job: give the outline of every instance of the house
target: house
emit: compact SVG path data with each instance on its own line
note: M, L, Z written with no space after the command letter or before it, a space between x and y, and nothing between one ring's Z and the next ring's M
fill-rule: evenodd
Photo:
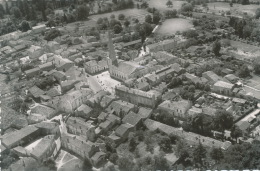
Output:
M209 71L202 73L202 76L208 80L210 80L208 81L212 84L214 84L218 81L222 81L223 79L212 71Z
M54 71L56 72L52 73L52 75L59 83L60 85L61 83L61 82L66 80L67 78L64 72L60 71Z
M123 44L123 47L133 46L137 44L141 43L141 39L136 40L132 41L131 41Z
M53 59L57 70L60 71L66 72L67 71L72 67L74 66L74 62L73 62L68 59L60 57L62 56L55 55Z
M31 108L31 113L34 113L42 115L49 119L54 117L56 114L56 113L55 109L51 108L50 107L39 104L36 104L35 106Z
M236 123L236 124L243 133L244 134L248 133L250 128L250 124L251 125L248 121L240 121Z
M43 24L41 25L40 25L32 27L32 33L34 34L38 34L44 32L45 32L46 28L46 26L47 25Z
M122 140L121 141L121 137L117 136L114 131L113 133L108 136L106 140L107 140L108 144L113 148L115 148L120 144Z
M93 60L91 61L90 61L84 64L85 71L90 74L96 74L104 71L108 69L108 64L106 60L97 61Z
M44 49L42 47L38 46L36 46L32 45L28 50L27 48L28 56L31 58L29 59L33 59L38 58L44 54Z
M36 160L32 157L24 157L20 159L14 163L13 162L9 168L9 170L14 171L25 171L29 170L36 169L37 164L38 166L37 160Z
M12 148L17 147L15 146L23 145L30 142L38 137L40 132L40 129L34 126L30 126L32 125L28 126L27 126L19 130L3 135L1 139L2 139L1 142L4 147L9 149Z
M115 130L115 134L120 137L121 137L122 141L127 140L129 133L134 131L134 127L131 125L127 123L126 124L122 124Z
M140 107L138 113L137 114L143 119L151 118L150 117L153 111L152 109L143 107Z
M42 122L35 124L35 127L39 128L40 130L41 135L55 135L55 139L56 138L60 136L60 131L59 124L55 122L49 121L42 121Z
M43 161L48 158L50 157L54 157L54 153L53 153L56 147L56 145L54 135L48 135L41 139L39 143L34 147L30 153L32 157L39 161Z
M105 109L106 108L115 100L116 100L116 97L111 95L107 95L103 96L100 102L100 106Z
M209 106L205 107L203 107L202 110L202 114L205 114L203 115L208 116L212 118L213 117L214 117L217 111L217 109Z
M51 53L55 53L55 51L60 49L61 48L59 43L58 43L54 41L49 41L45 46L46 51Z
M135 129L141 125L142 121L142 117L139 115L131 111L130 110L129 114L126 115L122 120L123 123L132 125Z
M156 59L156 60L159 64L164 65L168 65L174 63L178 61L178 58L175 56L165 51L158 51L160 52L156 52L151 55Z
M93 126L91 121L89 121L85 122L83 119L76 117L69 117L66 123L66 126L69 133L83 137L86 141L87 140L94 142L96 137L95 130L95 126Z
M76 84L80 82L79 80L67 80L62 82L61 81L60 87L61 85L61 91L64 93L74 88L75 84Z
M101 133L105 133L109 131L110 129L111 131L111 128L116 124L108 120L105 120L105 121L99 124L99 129L103 132Z
M64 112L70 113L77 109L79 107L83 104L86 103L87 99L88 99L93 96L93 92L89 89L87 90L75 90L68 93L64 95L61 99L59 109ZM83 107L84 109L84 106Z
M196 116L197 114L201 114L202 113L202 109L200 108L194 107L194 106L188 110L188 115L191 116Z
M157 104L159 100L160 102L161 96L155 93L151 92L147 92L140 90L136 89L128 88L127 87L122 85L123 86L117 87L115 89L115 94L121 98L121 99L137 105L141 105L154 108Z
M56 86L52 88L47 91L46 90L46 95L50 97L55 97L61 95L61 93L58 86Z
M97 119L98 119L98 121L99 123L105 121L107 117L109 114L104 112L101 112Z
M247 100L239 98L234 98L233 97L232 102L239 105L244 105L247 101Z
M177 44L177 41L174 39L168 39L170 40L166 40L151 44L147 45L146 47L146 51L149 52L153 52L164 51L171 50L175 48Z
M69 68L65 73L66 76L68 80L78 80L87 81L87 80L84 69L80 68L76 66L73 66Z
M89 141L84 140L79 137L66 134L65 134L61 136L61 142L62 148L79 156L83 159L87 159L87 160L91 161L91 157L97 152L99 151L98 145L97 147L94 143L93 143Z
M107 162L106 159L106 155L107 157L106 153L100 151L100 152L95 153L91 158L92 163L94 167L99 167L103 165L103 164Z
M232 91L234 87L234 84L229 83L222 81L217 81L213 86L213 90L214 92L226 95L232 95Z
M131 103L126 102L121 100L116 100L118 101L113 101L106 109L107 112L109 113L113 113L118 116L121 117L125 116L128 112L129 113L132 109L133 111L135 106ZM124 116L121 116L122 115Z
M54 69L55 68L55 64L54 66L53 62L49 62L45 63L41 65L39 65L40 70L43 71L50 71Z
M74 85L74 88L77 90L85 89L89 88L89 83L85 81L82 81L77 83Z
M227 75L223 77L232 83L235 84L239 79L239 77L238 77L233 74L227 74Z
M34 86L28 89L28 94L32 96L32 97L36 99L40 98L40 96L45 94L46 93L35 85Z
M114 124L112 125L120 124L121 122L121 118L115 115L111 114L109 114L106 119L107 120L108 120Z
M33 124L41 122L48 119L47 118L47 117L40 114L32 114L28 116L28 118L27 116L28 124Z
M148 91L150 88L150 84L145 80L143 81L138 82L135 84L135 88L143 91Z
M187 101L189 100L172 101L167 100L163 102L158 106L159 111L166 112L167 114L172 115L177 118L183 120L185 120L187 116L187 112L191 107L191 102Z
M197 145L200 143L204 146L212 148L221 148L227 150L230 146L230 144L223 142L209 137L207 137L190 132L187 132L178 128L175 128L150 119L147 119L144 123L148 130L153 131L158 130L168 135L172 134L179 137L184 139L186 143L193 145Z
M234 71L230 69L226 68L225 67L222 71L223 76L224 75L228 75L234 73Z
M90 98L88 99L86 103L90 106L93 107L95 107L95 104L99 104L101 99L102 99L103 96L108 95L108 92L103 90L101 90L95 94Z
M82 104L81 106L77 108L75 112L75 116L80 117L87 119L91 117L93 110L92 108L85 104Z
M28 48L27 47L25 44L19 44L21 45L17 45L13 47L16 52L22 51Z
M41 71L39 67L35 67L37 68L30 69L23 72L25 73L27 78L31 78L36 76L40 76L39 75Z

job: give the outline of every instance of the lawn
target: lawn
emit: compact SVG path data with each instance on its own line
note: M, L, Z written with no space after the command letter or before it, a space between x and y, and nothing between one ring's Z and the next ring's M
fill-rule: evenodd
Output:
M221 2L216 2L212 3L208 3L209 11L212 12L219 13L219 11L225 11L223 12L230 11L231 11L231 14L234 15L241 15L245 12L249 15L253 16L255 13L256 9L260 7L259 5L253 5L255 4L249 5L233 4L233 7L230 7L229 3Z
M124 10L115 11L108 13L93 15L89 16L90 19L94 21L96 21L100 18L104 18L105 17L110 18L111 15L114 14L117 20L119 14L123 14L127 17L125 18L129 18L129 20L136 18L141 22L143 22L145 18L146 15L149 14L146 10L142 9L126 9Z
M159 10L160 11L165 11L171 9L177 9L177 10L181 8L181 5L186 1L172 1L173 5L173 7L171 8L167 7L166 4L168 0L147 0L147 1L149 5L149 7L153 8L153 7Z
M178 31L182 32L183 31L189 30L189 29L193 28L193 26L190 20L180 18L177 18L173 19L169 19L164 21L157 31L158 34L165 35L175 34Z

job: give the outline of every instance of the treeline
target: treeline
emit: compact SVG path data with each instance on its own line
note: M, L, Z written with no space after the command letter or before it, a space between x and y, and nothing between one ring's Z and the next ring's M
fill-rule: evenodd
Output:
M260 42L260 29L258 25L251 19L242 19L234 17L231 17L229 23L230 26L234 28L235 32L235 36L236 35L240 37L238 38L249 39L253 41Z

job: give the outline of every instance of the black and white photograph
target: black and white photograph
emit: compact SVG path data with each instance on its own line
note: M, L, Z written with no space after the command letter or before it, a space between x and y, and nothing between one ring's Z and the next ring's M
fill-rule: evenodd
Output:
M153 171L256 170L260 170L260 0L0 0L0 147L0 171Z

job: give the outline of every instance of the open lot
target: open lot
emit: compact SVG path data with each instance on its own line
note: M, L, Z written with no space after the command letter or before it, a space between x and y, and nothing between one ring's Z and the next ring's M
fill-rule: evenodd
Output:
M182 32L183 31L188 30L192 28L193 28L193 26L190 20L186 19L178 18L173 18L175 19L171 19L165 20L159 28L156 33L163 35L167 35L174 34L178 31Z
M250 5L246 5L236 4L234 2L233 7L230 7L229 3L221 2L215 2L213 3L208 3L208 7L210 12L215 12L216 14L220 12L218 11L225 11L223 12L230 11L231 11L231 14L234 15L241 15L246 12L247 14L252 16L256 14L255 13L256 9L260 7L259 5L253 5L255 4Z
M146 10L142 9L138 9L134 8L136 9L129 9L116 11L108 13L93 15L89 17L91 20L96 21L100 18L104 18L105 17L110 18L111 15L114 14L117 20L119 14L123 14L127 17L125 18L129 18L130 20L136 18L141 22L143 22L145 18L146 15L149 14Z
M168 0L147 0L147 1L149 5L149 7L153 8L153 7L159 10L160 11L165 11L171 9L180 9L182 4L186 2L184 1L174 1L174 0L172 1L173 5L173 7L171 8L167 7L166 4Z

